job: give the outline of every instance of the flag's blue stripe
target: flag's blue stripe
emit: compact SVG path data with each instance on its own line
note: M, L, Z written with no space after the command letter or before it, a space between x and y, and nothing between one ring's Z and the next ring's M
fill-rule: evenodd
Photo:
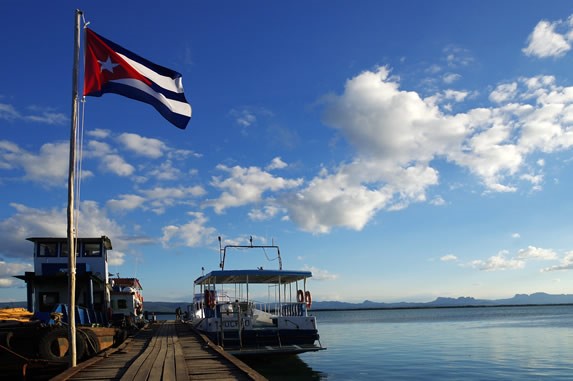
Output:
M111 48L115 51L126 56L131 59L138 62L159 74L173 78L173 79L181 77L181 74L175 71L152 62L132 52L109 40L96 33L91 31L100 38Z
M190 117L172 112L170 109L154 97L143 91L137 89L133 87L122 84L111 82L107 82L102 86L102 90L97 93L92 93L88 95L98 97L106 93L113 93L127 97L132 99L150 104L166 119L180 129L185 129L190 119Z
M151 84L149 87L158 93L162 94L167 98L178 101L186 103L188 103L188 102L185 97L184 93L179 93L171 91L162 87L158 85L154 82L150 80Z

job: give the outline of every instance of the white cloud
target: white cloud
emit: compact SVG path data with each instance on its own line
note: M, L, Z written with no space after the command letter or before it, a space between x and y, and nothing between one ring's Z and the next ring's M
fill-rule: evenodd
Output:
M86 132L86 135L89 136L99 139L104 139L110 136L111 132L110 130L100 129L93 129L95 130L90 130Z
M547 272L564 270L568 270L573 269L573 251L569 251L571 252L567 252L560 262L560 264L545 268L544 268L540 271L544 272Z
M124 264L125 260L125 253L122 252L117 250L112 250L108 255L108 264L111 266L120 266Z
M67 213L66 208L58 209L38 209L15 203L9 205L15 209L15 213L8 218L0 221L0 239L4 243L0 253L8 257L29 259L33 256L31 243L25 239L29 237L67 237ZM79 224L78 235L82 237L98 237L102 235L107 235L112 239L114 248L120 249L126 245L122 238L124 234L121 226L107 216L104 210L100 209L97 203L90 201L81 202L80 212L77 220Z
M390 76L389 68L381 67L374 71L366 71L348 80L342 94L325 97L324 123L340 132L355 151L353 157L331 170L324 170L297 192L277 199L288 211L288 217L304 230L323 234L337 226L360 230L380 210L396 210L406 207L412 202L425 202L427 188L439 183L438 171L432 167L434 159L443 159L468 171L481 180L487 192L515 192L523 183L528 183L532 190L540 190L544 177L542 164L527 161L540 152L548 153L568 149L573 146L573 87L560 87L553 76L537 76L499 84L489 97L496 107L470 109L456 114L438 109L438 104L446 101L465 102L471 92L465 91L445 90L423 99L416 92L401 90L397 78ZM464 50L452 49L451 53L460 53L464 57ZM471 57L458 61L465 64L471 63ZM441 203L438 198L429 202Z
M132 165L126 162L121 156L113 154L101 156L101 168L104 172L108 172L113 173L119 176L126 177L130 176L134 173L135 169Z
M143 137L139 135L131 133L121 133L118 138L119 142L123 144L127 149L141 156L155 159L160 157L164 155L164 152L167 148L165 144L161 141L157 139Z
M33 267L31 263L27 263L7 262L3 260L0 260L0 288L5 287L13 287L23 282L13 277L16 275L23 275L27 271L33 271ZM32 258L31 254L29 258Z
M67 185L69 156L69 143L46 143L40 147L40 151L36 154L27 151L8 141L0 141L0 168L8 169L21 168L24 170L23 178L37 183L45 187L63 187ZM84 173L86 177L91 174L87 171Z
M558 57L562 56L571 49L571 45L565 36L555 31L555 27L559 26L560 22L553 23L543 20L538 23L528 38L528 44L522 51L529 56L534 56L542 58L551 57Z
M197 212L189 212L188 214L191 218L190 222L180 225L172 225L166 226L162 229L163 233L161 240L164 247L176 246L181 246L194 247L203 245L207 245L213 242L216 230L211 227L205 226L208 220L203 213Z
M520 249L517 254L517 259L522 260L553 260L557 258L557 254L553 250L549 249L538 248L533 246L529 246L525 249Z
M228 174L228 178L212 177L211 185L223 191L219 198L212 200L208 200L203 203L203 207L213 207L216 213L222 213L226 208L242 206L251 203L256 203L263 200L263 194L268 191L275 192L296 187L302 184L302 179L291 180L280 177L275 177L270 173L264 171L257 167L251 167L245 168L238 166L230 167L220 164L216 168Z
M69 118L65 114L54 112L52 109L39 107L29 107L28 109L30 113L23 114L15 109L12 105L0 103L0 119L8 120L10 121L15 120L32 121L30 122L41 123L51 125L62 125L68 122Z
M474 59L468 49L453 45L449 45L443 49L443 53L445 54L445 58L447 63L449 67L460 67L467 66L474 62Z
M461 79L461 75L460 74L452 73L445 73L442 78L443 82L447 84L451 84Z
M111 199L107 201L106 205L110 210L117 211L133 210L139 207L144 203L146 199L138 195L128 194L123 195L119 195L119 199Z
M508 101L513 100L516 94L517 90L517 83L513 82L513 83L502 84L496 87L496 89L491 93L489 97L490 101L497 103L507 102Z
M522 269L525 265L525 261L520 259L507 258L508 252L504 250L495 255L491 257L484 261L480 260L475 260L470 263L475 268L484 271L492 271L507 270Z
M157 187L140 191L148 199L149 205L153 212L160 214L164 212L166 208L182 204L193 204L193 199L204 195L205 191L203 187L199 186L192 186L188 187Z
M230 111L231 117L235 118L235 122L239 125L243 127L247 127L255 123L257 119L255 114L254 114L252 110L246 109L236 110L238 109L234 109Z
M245 128L256 125L260 118L266 118L272 116L272 112L266 109L261 107L245 106L246 107L235 108L230 110L229 115L234 119L235 123L244 128L243 132L246 132Z
M313 277L311 278L314 280L320 281L325 280L335 280L339 277L338 276L337 274L333 274L326 270L317 268L313 266L306 265L303 267L303 271L308 271L312 272Z
M449 255L445 255L441 257L440 256L440 260L444 262L449 262L456 261L458 260L457 256L456 256L452 254L447 254Z
M284 210L274 205L267 205L260 209L253 209L248 213L249 219L256 221L262 221L271 219L275 216L280 212Z
M265 169L270 171L271 170L278 169L282 169L286 167L287 167L287 163L286 163L279 157L275 157L272 161Z

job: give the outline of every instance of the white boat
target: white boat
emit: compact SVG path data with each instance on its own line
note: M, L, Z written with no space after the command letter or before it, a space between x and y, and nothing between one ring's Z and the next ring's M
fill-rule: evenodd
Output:
M143 305L142 286L137 278L121 278L119 277L111 279L110 305L113 312L112 317L114 321L119 320L123 321L121 325L138 325L142 326L144 322L143 311Z
M311 271L299 271L283 270L279 246L253 246L251 237L251 244L247 246L228 245L220 248L221 261L220 270L212 271L197 278L194 283L194 300L188 311L191 323L199 331L233 355L238 356L295 354L326 349L320 343L316 317L308 314L312 304L312 297L306 281L312 277ZM279 266L279 270L266 270L261 268L242 270L226 270L224 265L228 249L257 249L261 251L276 250Z

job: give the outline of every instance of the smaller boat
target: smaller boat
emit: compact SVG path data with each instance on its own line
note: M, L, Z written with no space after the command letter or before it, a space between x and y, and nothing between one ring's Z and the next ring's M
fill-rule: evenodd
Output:
M222 247L220 236L220 270L212 271L197 278L194 282L194 300L188 311L192 325L231 354L240 357L248 356L296 354L327 349L320 344L316 317L309 315L312 304L312 297L306 281L312 277L311 271L283 270L279 247L274 245L264 246L254 246L251 237L249 246L229 245ZM243 249L264 251L265 255L267 250L276 250L279 266L279 270L266 270L261 267L248 270L225 270L225 261L228 249Z
M111 286L110 299L110 304L112 313L111 318L113 325L126 328L131 327L141 328L145 323L143 312L143 305L142 286L137 278L120 278L118 273L118 277L110 279Z

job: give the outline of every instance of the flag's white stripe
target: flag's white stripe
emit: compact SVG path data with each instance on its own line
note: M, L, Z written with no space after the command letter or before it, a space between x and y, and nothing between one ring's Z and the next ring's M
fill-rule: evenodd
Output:
M181 77L175 80L167 76L161 75L136 61L133 60L122 54L118 53L122 58L143 75L149 79L165 89L178 93L184 93L182 84Z
M147 85L139 80L133 79L122 79L110 81L111 82L117 83L136 88L152 96L162 103L167 107L173 112L182 115L186 116L191 117L191 106L187 103L174 100L170 99L166 97L162 94L155 91Z

